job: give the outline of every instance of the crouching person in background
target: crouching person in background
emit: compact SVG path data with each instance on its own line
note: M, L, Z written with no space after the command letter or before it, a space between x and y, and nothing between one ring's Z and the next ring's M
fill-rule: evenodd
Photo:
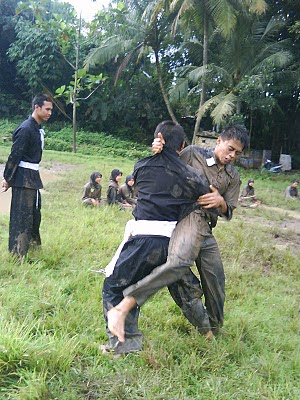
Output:
M89 182L85 184L83 191L82 198L82 203L87 206L90 206L97 207L101 205L101 197L102 187L100 183L102 178L102 174L99 172L93 172L90 177L90 181Z

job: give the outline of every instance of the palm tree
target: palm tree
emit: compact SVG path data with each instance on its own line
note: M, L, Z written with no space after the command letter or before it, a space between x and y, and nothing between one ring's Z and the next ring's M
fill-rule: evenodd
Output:
M134 60L137 64L145 57L152 53L154 54L156 70L161 92L163 98L172 121L177 122L176 118L169 100L167 91L165 87L160 59L160 52L163 46L163 43L167 35L167 27L170 26L168 16L160 12L153 18L153 12L156 1L150 2L141 13L141 6L137 7L135 1L130 1L133 11L126 14L126 18L123 22L123 29L117 34L111 35L101 43L101 45L93 49L88 56L85 63L87 69L96 65L100 65L117 58L121 55L125 56L118 67L115 77L115 85L116 85L120 75L125 69L130 61Z
M178 88L173 88L173 96L176 96L176 90L182 90L187 87L187 81L196 86L200 77L210 77L210 82L218 82L222 87L216 95L212 97L199 107L197 114L200 119L209 111L214 123L217 125L224 125L225 119L233 114L240 114L242 103L248 104L250 108L250 99L247 101L247 91L255 87L256 93L260 92L263 98L268 92L266 87L276 74L283 79L284 75L282 69L289 64L292 59L291 53L288 51L289 45L287 40L278 41L277 34L282 23L272 19L268 23L264 22L260 22L255 18L251 18L240 15L235 29L229 41L226 41L223 48L220 65L208 64L206 68L189 66L185 71Z
M201 32L202 40L202 69L204 73L208 63L208 54L209 32L216 27L221 35L228 38L236 25L237 17L239 12L249 12L262 13L266 8L266 4L265 0L158 0L157 5L167 4L172 11L176 10L176 15L173 22L172 29L173 35L181 18L183 27L191 26L196 36ZM200 96L199 109L203 106L206 96L206 82L204 74L202 74L202 82L200 92ZM195 137L199 130L201 119L201 114L197 113L194 131L193 142L195 141Z

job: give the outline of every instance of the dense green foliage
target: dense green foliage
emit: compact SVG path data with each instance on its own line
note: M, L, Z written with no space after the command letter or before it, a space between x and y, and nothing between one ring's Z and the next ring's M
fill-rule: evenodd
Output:
M81 190L93 170L100 170L103 174L103 189L107 185L111 168L119 167L125 175L132 171L133 163L121 158L77 155L45 151L42 166L46 172L51 168L57 180L45 184L41 228L42 250L30 252L27 260L21 263L15 262L7 252L8 226L9 215L0 215L0 275L1 279L0 356L0 398L4 400L85 400L90 399L121 400L203 400L262 399L269 400L298 399L300 395L299 376L299 328L297 295L299 287L299 253L297 247L297 233L282 227L293 220L283 213L267 209L237 209L234 218L230 223L220 222L215 230L224 261L227 281L226 285L225 324L222 332L213 342L207 342L184 318L166 290L161 291L142 308L140 326L145 336L144 350L140 353L126 356L118 360L102 355L100 347L106 340L101 301L102 276L92 271L106 265L120 242L126 221L131 218L131 213L113 208L90 209L80 206ZM258 176L254 177L258 197L264 197L270 206L282 205L282 193L292 176L271 176L263 180ZM0 146L0 161L6 160L9 149ZM285 202L286 211L297 206L295 202ZM242 179L245 185L250 174L243 172Z
M84 154L94 154L100 156L117 156L135 160L147 156L151 154L150 150L143 144L137 143L137 137L129 131L123 131L123 139L112 135L96 132L89 132L84 130L77 132L77 142L78 152ZM51 150L71 152L73 136L72 127L68 124L61 128L59 123L58 125L50 126L46 133L45 140L45 150ZM12 122L0 119L0 144L7 146L11 146L12 142L12 133L21 121ZM148 140L152 139L152 135L148 138Z
M261 0L251 1L211 0L204 2L184 0L156 0L112 2L107 8L99 12L89 24L83 20L80 41L78 37L79 19L71 5L63 5L55 0L39 0L14 1L0 0L0 116L10 117L24 114L25 107L36 92L46 90L53 94L61 87L74 87L73 75L77 49L79 49L79 68L86 67L89 73L106 78L91 96L87 86L81 91L77 119L79 128L110 133L113 137L125 131L135 132L143 140L146 132L152 132L159 121L172 117L181 122L191 116L192 125L201 117L200 129L220 128L225 124L238 121L245 124L251 133L251 145L253 149L272 149L274 162L281 152L297 156L300 152L300 141L298 133L300 128L299 109L300 0ZM69 97L66 102L59 100L53 120L62 120L73 115ZM194 126L190 125L188 134L192 134Z

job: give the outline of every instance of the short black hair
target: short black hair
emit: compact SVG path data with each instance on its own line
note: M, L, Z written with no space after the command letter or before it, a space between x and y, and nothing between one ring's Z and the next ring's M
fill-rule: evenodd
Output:
M231 139L235 140L240 141L243 147L243 150L247 149L249 145L249 137L247 129L242 125L236 124L234 124L224 128L221 133L220 136L223 140L231 140Z
M165 146L172 149L176 151L181 149L182 146L185 140L185 133L183 127L177 123L174 122L170 120L166 120L158 124L155 130L154 135L155 139L157 137L158 133L162 133L163 137L165 141Z
M37 106L41 107L43 106L45 101L53 103L53 101L52 99L49 95L40 93L35 96L32 101L32 109L34 112L35 106L35 105L39 105Z

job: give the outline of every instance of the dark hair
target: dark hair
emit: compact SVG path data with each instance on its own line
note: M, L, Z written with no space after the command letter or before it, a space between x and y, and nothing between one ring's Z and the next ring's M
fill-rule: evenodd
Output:
M292 179L292 183L298 183L299 185L299 180L298 179L294 179L293 181Z
M251 177L248 181L248 186L250 183L254 183L254 181Z
M111 174L110 179L114 181L116 181L116 177L119 175L122 175L122 172L118 169L113 169L111 172Z
M182 145L184 142L185 138L185 134L184 130L181 125L169 120L166 120L157 125L154 134L155 139L159 133L162 133L163 137L165 141L165 146L174 150L181 150Z
M220 136L223 140L231 140L231 139L239 141L242 145L243 146L243 150L249 147L249 138L247 129L242 125L236 124L235 124L224 128L221 133Z
M43 106L45 101L53 103L53 101L51 97L46 94L38 94L33 98L32 103L32 109L34 112L35 106L35 105L39 105L37 106L41 107Z

